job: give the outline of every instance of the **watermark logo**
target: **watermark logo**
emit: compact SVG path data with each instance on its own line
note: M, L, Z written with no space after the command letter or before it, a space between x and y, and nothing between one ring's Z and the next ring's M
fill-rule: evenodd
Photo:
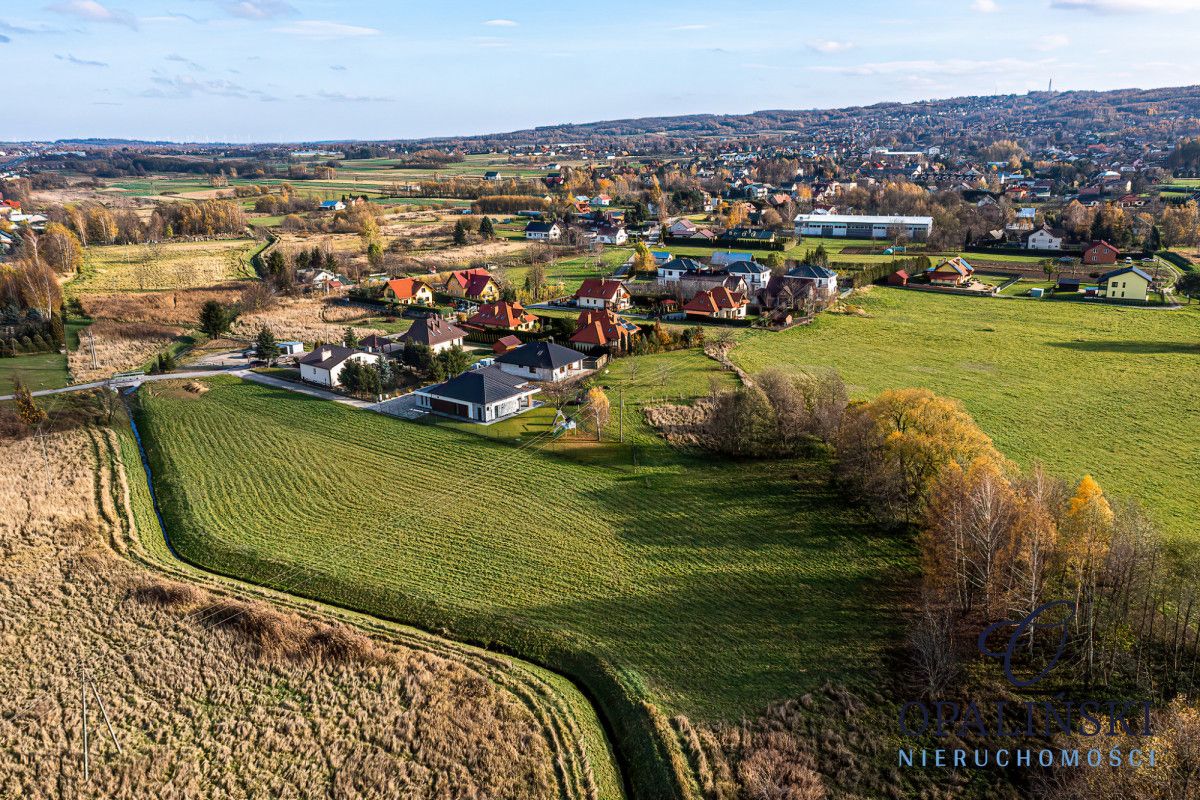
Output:
M1068 623L1074 618L1075 604L1065 599L1044 603L1023 619L999 621L991 624L980 633L977 643L978 649L983 655L1001 660L1005 676L1016 688L1027 688L1040 682L1059 662L1066 648L1068 640ZM1053 655L1037 674L1025 679L1020 678L1013 672L1013 662L1023 638L1038 631L1052 631L1058 631L1058 641ZM999 629L1014 627L1003 650L992 650L988 644L989 637ZM1039 621L1045 615L1051 615L1058 610L1066 610L1065 614L1055 621Z

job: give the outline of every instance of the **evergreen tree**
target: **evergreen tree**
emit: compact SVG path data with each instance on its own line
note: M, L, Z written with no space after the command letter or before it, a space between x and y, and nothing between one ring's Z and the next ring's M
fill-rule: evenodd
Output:
M455 223L453 234L453 241L455 245L466 245L468 241L468 233L466 227L463 222L460 220Z
M278 344L276 338L270 328L264 325L257 334L256 341L255 352L257 357L265 361L270 365L278 355Z
M237 316L237 312L233 307L225 305L215 300L209 300L202 306L199 319L199 329L211 338L218 338L228 331Z
M339 374L338 380L340 385L347 393L354 394L359 393L362 389L363 365L356 359L350 359L346 363Z
M457 345L438 354L437 360L442 366L443 380L457 376L467 370L471 363L471 358L461 346Z
M46 412L37 405L28 386L19 378L15 378L13 382L13 395L19 419L31 428L36 426L45 421L47 417Z
M352 326L347 326L344 331L343 338L343 346L350 348L358 347L359 339Z
M478 231L481 236L488 241L496 238L496 233L492 221L489 216L484 216L480 223Z

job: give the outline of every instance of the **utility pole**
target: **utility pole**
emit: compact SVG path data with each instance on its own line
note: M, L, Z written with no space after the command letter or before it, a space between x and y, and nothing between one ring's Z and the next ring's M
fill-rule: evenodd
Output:
M94 339L94 334L89 327L88 331L92 364L93 370L98 368Z
M105 706L98 692L98 690L89 672L87 679L93 693L95 699L101 710L105 722L111 738L119 754L123 754L123 751L115 733Z

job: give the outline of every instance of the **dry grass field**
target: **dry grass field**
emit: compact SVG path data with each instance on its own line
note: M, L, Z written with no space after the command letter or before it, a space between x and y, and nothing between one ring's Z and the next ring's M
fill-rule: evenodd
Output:
M99 320L80 332L80 347L68 352L68 365L73 382L84 383L109 377L112 373L140 368L162 351L183 332L180 328L156 323L131 322L127 323L110 320ZM94 337L95 362L93 362L91 343Z
M351 325L360 337L373 333L382 335L386 331L376 328L354 325L370 315L361 308L327 303L317 298L284 298L273 308L239 317L230 331L233 335L248 338L254 337L263 326L269 326L278 340L293 340L311 343L318 341L329 342L338 342L342 340L345 328Z
M604 750L588 763L571 717L554 699L556 688L527 673L524 665L412 633L411 645L381 634L368 635L328 615L278 607L260 599L229 594L227 584L194 585L181 573L168 577L146 567L156 532L140 465L124 470L132 437L98 426L50 434L44 445L35 438L0 442L0 548L6 565L0 587L0 744L0 798L274 797L538 798L615 797L621 794ZM76 673L80 652L93 675L124 751L116 752L95 703L89 705L91 782L82 784L80 696Z
M99 320L104 319L172 325L193 326L197 323L201 307L210 299L226 304L232 304L238 301L244 286L234 283L210 287L158 292L121 292L88 294L79 297L79 301L88 317Z
M253 240L240 239L94 247L85 250L84 263L78 276L66 284L65 289L70 296L95 292L138 291L164 290L211 286L227 280L254 277L248 260L260 243Z

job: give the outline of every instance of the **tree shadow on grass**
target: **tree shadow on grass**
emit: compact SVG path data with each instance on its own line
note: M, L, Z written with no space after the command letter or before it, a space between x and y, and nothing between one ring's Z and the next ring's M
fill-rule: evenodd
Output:
M1089 341L1049 342L1050 346L1084 352L1139 354L1143 355L1164 354L1179 354L1200 355L1200 344L1181 342L1158 342L1111 340L1093 340Z

